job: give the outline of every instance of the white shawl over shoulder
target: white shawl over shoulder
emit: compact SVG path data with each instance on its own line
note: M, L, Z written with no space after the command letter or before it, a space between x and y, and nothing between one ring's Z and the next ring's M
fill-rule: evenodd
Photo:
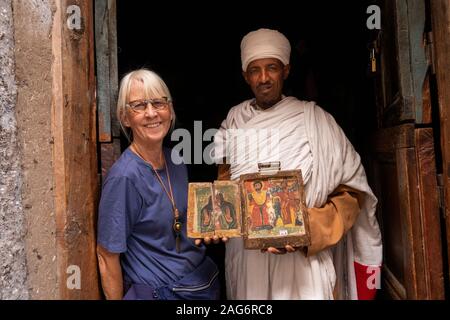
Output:
M313 103L305 103L305 125L313 156L313 171L309 189L316 191L307 193L308 203L315 207L319 207L324 204L329 194L340 185L346 185L363 192L365 196L360 213L353 227L339 243L335 249L334 262L337 274L339 294L341 298L357 299L356 285L354 274L354 261L366 266L381 267L382 259L382 248L381 235L378 223L375 216L377 200L367 182L366 175L359 156L331 115L327 113ZM343 279L347 279L348 284L338 282Z

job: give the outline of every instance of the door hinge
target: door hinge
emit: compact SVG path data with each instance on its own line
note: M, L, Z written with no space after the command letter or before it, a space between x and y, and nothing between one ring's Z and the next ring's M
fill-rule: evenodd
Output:
M431 68L431 73L434 75L436 71L435 61L434 40L433 32L429 31L431 32L428 32L424 33L424 45L428 64Z
M443 174L438 174L437 177L438 196L439 200L439 207L442 215L445 220L447 217L445 200L444 183L444 181Z

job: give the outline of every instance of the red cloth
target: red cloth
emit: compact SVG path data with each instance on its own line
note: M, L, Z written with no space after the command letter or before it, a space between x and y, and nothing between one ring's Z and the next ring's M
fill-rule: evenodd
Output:
M375 299L377 287L379 287L380 275L380 268L378 267L367 266L354 262L356 281L357 288L358 300L373 300Z

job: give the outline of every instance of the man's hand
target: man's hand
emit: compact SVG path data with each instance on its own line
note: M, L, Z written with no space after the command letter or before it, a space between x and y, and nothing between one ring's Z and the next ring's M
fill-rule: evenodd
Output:
M206 237L202 239L195 239L195 245L199 246L200 244L201 246L202 240L205 244L209 245L212 241L214 244L218 244L221 239L224 243L228 241L228 238L226 237L220 238L217 236L213 236L212 238L208 237Z
M268 252L274 254L283 254L295 252L298 248L290 246L291 245L286 245L285 248L280 248L270 247L266 249L262 249L261 252Z

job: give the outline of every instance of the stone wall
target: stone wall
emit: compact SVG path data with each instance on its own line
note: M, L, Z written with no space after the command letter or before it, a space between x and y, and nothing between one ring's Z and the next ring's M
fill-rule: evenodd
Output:
M53 16L55 9L53 0L13 0L13 7L15 47L17 94L16 113L17 117L19 149L22 155L21 169L23 178L22 193L23 204L26 221L26 233L25 242L28 276L29 295L31 299L58 299L56 239L56 230L54 209L53 152L53 142L51 125L52 115L52 62L53 58L52 47L52 38Z
M0 299L25 299L29 298L26 282L27 276L25 242L25 221L22 198L22 190L21 153L18 147L18 135L16 115L17 88L15 80L14 43L12 7L11 0L0 0Z

